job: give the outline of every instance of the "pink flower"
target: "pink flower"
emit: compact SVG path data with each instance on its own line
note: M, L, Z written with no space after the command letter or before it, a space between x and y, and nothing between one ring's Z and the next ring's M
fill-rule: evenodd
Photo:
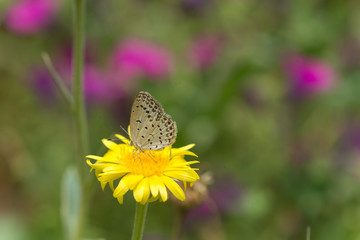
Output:
M4 23L7 28L11 31L16 33L26 35L38 32L42 30L48 26L54 18L57 12L58 8L58 0L20 0L12 3L5 12Z
M94 65L87 65L84 72L85 86L85 96L89 101L98 102L109 103L113 101L123 97L126 95L124 90L117 84L113 80L107 73L102 71Z
M220 37L216 35L211 35L209 36L205 36L199 37L195 39L190 47L189 54L190 60L193 65L198 68L203 70L211 66L217 59L220 53L220 51L222 47L222 41Z
M131 39L125 41L117 46L112 57L112 64L115 69L117 76L125 80L130 80L138 77L144 75L149 78L159 80L167 77L170 75L172 68L172 62L170 52L164 48L155 44L147 42Z
M285 65L285 70L289 78L293 94L298 97L313 95L326 92L330 90L334 86L336 78L334 70L327 64L319 60L310 59L302 56L293 56L286 59Z
M106 104L116 100L125 96L125 92L121 86L113 80L111 74L104 71L95 65L90 57L88 57L84 67L84 91L86 100L90 103L101 103ZM55 86L52 82L52 77L46 69L41 69L36 71L33 77L33 83L35 88L40 95L41 98L46 101L50 100L56 92ZM62 56L54 63L57 71L70 89L72 86L72 74L71 51L68 47L63 49Z

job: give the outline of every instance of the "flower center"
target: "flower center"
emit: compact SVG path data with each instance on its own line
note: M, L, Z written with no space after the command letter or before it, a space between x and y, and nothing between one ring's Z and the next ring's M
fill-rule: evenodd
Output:
M170 157L170 148L166 148L162 150L152 151L148 151L146 150L142 152L136 150L133 146L129 146L128 150L124 156L121 156L121 162L134 174L146 176L146 177L154 175L160 175L168 164Z

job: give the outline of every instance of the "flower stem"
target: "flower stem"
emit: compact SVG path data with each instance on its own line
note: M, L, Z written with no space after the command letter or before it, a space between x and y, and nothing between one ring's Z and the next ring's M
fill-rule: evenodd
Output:
M72 95L67 87L64 83L63 79L60 76L55 69L49 56L47 53L43 52L42 55L43 60L48 70L52 77L51 79L53 80L62 96L70 108L71 110L73 102Z
M135 240L141 240L142 238L145 222L147 210L148 208L148 203L147 203L144 205L140 204L142 203L137 203L135 217L133 231L132 238L130 239Z
M84 42L85 30L85 0L74 0L74 11L73 16L74 22L73 63L73 88L74 102L73 109L75 117L76 127L78 133L78 137L79 167L80 169L84 169L85 164L84 157L88 152L89 145L88 140L88 129L85 111L84 90L84 52L85 46ZM81 175L83 179L84 171L82 171Z
M79 223L78 236L78 240L81 237L86 214L87 204L87 194L85 174L85 163L84 156L89 153L88 130L88 126L86 116L86 111L84 97L84 60L85 38L85 0L73 0L73 54L72 58L73 70L73 101L72 110L74 116L78 157L77 158L77 163L82 191L82 198L84 203L81 206L80 215L78 219Z
M179 210L176 217L175 221L176 221L174 225L175 229L174 227L173 238L171 239L176 240L180 240L182 235L185 221L185 217L187 212L184 210Z

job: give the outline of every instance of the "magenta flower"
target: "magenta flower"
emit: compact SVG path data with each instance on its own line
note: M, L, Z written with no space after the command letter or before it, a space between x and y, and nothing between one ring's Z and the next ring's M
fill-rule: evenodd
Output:
M109 103L125 96L125 92L119 83L115 82L110 74L102 70L93 63L89 56L85 62L84 71L84 91L86 100L90 103ZM33 83L36 90L43 100L50 100L55 95L56 91L55 86L52 82L51 76L46 69L39 69L41 70L36 70L33 76ZM72 75L71 52L68 48L65 48L63 52L63 56L58 59L55 63L55 67L60 76L62 77L68 87L71 88L72 84Z
M219 55L222 48L222 38L216 35L211 35L209 36L202 36L195 39L190 47L189 51L189 55L191 63L197 68L201 69L202 70L209 68L217 59Z
M84 83L85 83L84 87L85 97L87 101L92 102L109 103L124 96L125 94L124 90L110 78L108 74L100 70L97 66L93 65L86 65L84 71Z
M11 3L5 12L4 23L5 27L14 33L26 35L35 33L47 28L54 18L58 10L59 3L58 0L19 0Z
M293 56L286 59L285 66L285 70L289 78L291 86L291 90L296 97L303 97L317 94L326 92L330 90L334 85L336 79L334 70L330 66L324 62L317 60L307 58L300 56Z
M122 80L131 80L140 76L143 75L153 80L160 80L165 78L169 76L171 72L172 68L172 61L171 56L169 51L162 47L149 42L139 41L140 40L129 39L117 46L112 57L112 64L115 70L117 78L119 78Z

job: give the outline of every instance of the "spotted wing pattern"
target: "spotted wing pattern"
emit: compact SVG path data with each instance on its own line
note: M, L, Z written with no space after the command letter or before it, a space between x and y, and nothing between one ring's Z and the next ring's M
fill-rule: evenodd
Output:
M172 120L170 116L166 114L160 104L149 93L145 92L140 92L136 97L133 104L131 111L130 124L130 134L133 145L137 148L141 150L160 150L166 147L171 145L175 142L177 133L176 123Z

